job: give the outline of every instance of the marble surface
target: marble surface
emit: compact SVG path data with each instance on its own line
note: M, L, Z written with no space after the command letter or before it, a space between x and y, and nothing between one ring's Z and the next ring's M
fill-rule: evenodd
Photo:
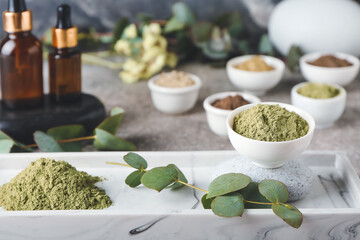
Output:
M176 191L166 190L160 193L143 187L133 189L124 184L125 177L133 170L126 167L107 165L105 161L115 161L120 162L125 153L119 152L51 153L0 154L0 185L6 182L27 166L32 161L40 157L46 157L67 161L78 169L106 178L101 184L114 203L110 208L102 210L34 211L20 211L16 212L0 210L0 239L12 240L35 239L40 240L51 239L55 240L60 239L88 240L97 239L212 239L216 240L229 239L260 239L264 240L279 239L292 239L296 240L309 239L359 239L360 233L360 183L355 172L344 154L335 152L306 151L299 159L315 173L316 177L313 188L307 197L294 203L304 215L303 225L297 230L290 227L272 213L272 209L247 209L242 217L228 218L217 217L209 210L204 210L199 202L203 193L186 187ZM233 158L238 154L234 151L207 151L203 152L145 152L139 153L149 162L149 168L170 163L174 163L185 173L190 183L201 188L206 189L210 181L209 177L214 167L223 161Z
M208 96L217 92L237 90L227 79L225 68L215 68L199 63L190 63L178 69L198 75L203 80L203 86L200 90L199 97L196 105L190 112L180 115L170 115L159 112L154 107L151 101L150 92L145 81L130 85L123 83L118 77L117 71L95 66L83 65L83 88L85 92L93 94L101 99L109 112L112 107L121 106L126 110L122 125L118 131L118 135L134 142L140 151L181 151L204 150L232 150L233 148L227 137L222 137L215 134L208 127L205 111L202 106L203 100ZM309 148L319 150L339 150L345 152L354 166L358 174L360 174L360 76L346 88L348 94L346 108L343 115L330 129L316 130ZM264 101L276 101L290 104L290 91L293 86L304 80L300 75L294 75L287 73L281 83L260 99ZM46 71L43 78L47 79ZM86 150L92 150L89 146Z

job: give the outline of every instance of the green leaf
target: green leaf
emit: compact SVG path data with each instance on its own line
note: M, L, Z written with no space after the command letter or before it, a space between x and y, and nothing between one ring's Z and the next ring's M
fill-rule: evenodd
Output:
M275 180L269 180L262 180L259 184L259 192L268 200L273 203L285 203L288 201L289 193L287 188L286 185L279 181Z
M24 148L25 145L19 142L15 141L14 140L14 145L11 150L11 152L17 153L24 152L33 152L33 149L31 148Z
M241 36L243 29L243 23L241 15L237 12L233 12L229 13L226 13L222 15L221 14L218 18L217 17L213 23L223 29L227 28L230 34L233 38L237 38Z
M201 199L202 204L204 209L211 209L211 204L214 199L214 198L207 199L207 193L206 195L205 193Z
M238 47L238 48L242 54L247 55L245 54L250 54L252 51L252 49L250 41L245 39L246 40L241 40L237 43Z
M259 52L262 54L273 56L274 56L275 52L272 44L267 34L263 34L261 37L259 44Z
M171 18L170 18L168 22L166 24L164 29L164 33L169 33L177 31L184 29L185 25L185 23L179 21L177 18L173 17Z
M141 183L146 187L152 189L153 189L159 192L174 182L177 178L177 171L172 167L167 166L165 167L157 167L150 170L145 173L141 179Z
M62 152L64 151L54 138L47 134L41 131L35 131L34 135L34 139L40 150L47 152Z
M204 42L209 40L210 39L213 26L211 23L207 22L200 22L195 24L194 24L191 29L191 35L194 42Z
M140 22L144 24L148 24L152 19L152 16L148 15L150 14L139 12L141 13L137 13L136 15L136 19L140 21Z
M287 204L274 204L272 207L274 213L286 222L286 223L295 228L299 228L301 225L303 221L303 216L301 212L295 207L291 205Z
M131 166L135 168L140 170L142 169L146 169L148 165L145 159L139 155L135 153L129 152L131 153L126 154L123 158L126 163L127 163Z
M266 203L270 203L265 197L260 194L258 187L259 183L255 182L251 182L244 188L240 190L240 192L243 196L245 200L257 202ZM271 208L272 205L268 204L270 205L257 204L249 203L245 201L245 208L250 209L267 208Z
M209 192L207 196L207 198L211 198L216 196L223 195L233 192L237 191L244 188L251 182L251 178L243 174L239 173L229 173L220 176L216 178L210 183L209 188Z
M101 129L106 131L112 134L116 134L117 131L119 127L123 117L124 111L122 108L116 107L111 110L111 114L110 117L105 118L96 128L97 129Z
M113 47L117 41L121 38L123 32L127 25L128 25L129 21L127 18L123 17L117 22L113 32L113 36L112 45Z
M118 137L102 129L95 128L95 140L93 144L97 150L121 151L134 151L136 150L136 146L132 143L128 141Z
M293 72L298 68L299 64L299 60L303 54L303 53L300 47L294 45L290 47L287 57L287 67Z
M57 141L82 137L85 136L85 132L86 132L85 128L81 125L65 125L63 126L62 126L51 128L47 130L47 134L52 137ZM70 152L78 152L82 150L82 145L80 141L76 141L76 142L63 143L59 143L60 147L65 151Z
M129 175L128 175L125 181L126 184L133 188L139 186L141 184L141 180L142 176L146 173L144 171L138 170L133 172Z
M196 18L194 14L189 7L185 3L181 2L176 2L178 3L173 4L172 9L173 17L175 17L178 21L186 24L187 25L191 25L195 23L196 22Z
M211 208L215 215L223 217L229 217L242 216L242 215L244 211L244 200L242 195L238 193L233 193L228 195L222 196L218 196L212 201Z
M2 131L0 129L0 153L9 153L14 145L15 144L14 140Z
M182 172L177 166L173 164L169 164L167 167L175 169L177 173L177 179L183 182L188 183L188 182L185 176ZM177 189L178 189L184 186L182 183L176 182L170 186L169 187L174 190Z

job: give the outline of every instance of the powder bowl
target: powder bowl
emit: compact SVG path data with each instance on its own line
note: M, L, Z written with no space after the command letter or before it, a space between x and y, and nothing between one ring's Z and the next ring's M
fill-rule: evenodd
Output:
M234 131L233 128L234 117L236 116L241 112L255 106L257 104L251 104L240 107L231 112L228 116L227 123L228 134L230 141L237 152L246 157L259 167L268 168L277 168L282 166L289 160L293 159L302 153L307 148L311 141L315 127L315 122L312 116L300 109L291 105L287 104L272 102L266 102L260 104L274 105L278 105L291 112L295 112L308 123L309 127L307 134L302 137L290 141L274 142L261 141L248 138L241 135Z

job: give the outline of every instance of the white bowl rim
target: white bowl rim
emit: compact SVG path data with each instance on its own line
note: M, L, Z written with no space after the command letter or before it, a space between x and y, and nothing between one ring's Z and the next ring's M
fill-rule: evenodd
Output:
M350 54L345 53L341 52L333 52L321 51L319 52L314 52L306 54L301 57L299 61L300 62L300 66L303 65L309 68L320 70L329 71L347 71L353 68L358 68L360 65L360 60L356 57ZM332 55L341 59L346 60L352 63L352 65L351 66L339 67L325 67L313 65L308 63L307 61L316 59L324 55Z
M285 67L285 63L280 59L275 57L266 55L253 54L251 55L246 55L235 57L227 61L226 67L234 70L240 72L257 75L263 74L264 75L278 71L282 71ZM255 56L259 56L265 60L268 59L276 64L276 66L271 66L275 68L273 70L265 71L248 71L235 68L234 63L235 62L239 62L237 61L243 62Z
M226 120L227 128L234 132L239 137L247 140L248 141L256 143L271 144L287 144L289 143L298 141L302 139L306 138L314 132L315 128L315 120L310 114L303 110L290 104L283 103L277 102L260 102L262 103L257 103L245 105L238 108L232 111L228 116ZM301 117L308 123L309 129L307 133L303 136L299 138L287 141L272 142L268 141L262 141L249 138L246 137L241 135L234 131L232 126L230 126L230 121L233 122L233 118L241 112L251 108L257 105L259 104L270 105L278 105L281 107L285 108L289 111L295 112L292 110L290 110L286 108L295 109L297 114ZM305 117L311 121L306 120L303 116L307 116Z
M301 87L307 84L309 84L309 82L303 82L295 85L291 90L291 94L293 94L297 96L299 98L315 101L313 102L321 102L326 103L338 101L340 99L344 97L346 98L347 94L346 90L341 86L337 84L330 84L324 83L324 84L335 87L336 88L340 90L340 92L337 96L329 98L320 99L304 96L298 93L297 90Z
M170 94L181 94L199 90L201 88L202 84L201 79L197 76L193 74L185 72L185 73L189 75L191 79L195 82L193 85L185 87L176 87L172 88L170 87L166 87L160 86L154 83L154 81L161 75L159 74L158 74L149 79L148 84L149 89L152 91L160 92Z
M241 96L251 104L254 103L260 103L261 99L254 95L249 93L233 91L230 91L226 92L220 92L207 96L203 102L203 106L205 110L211 112L215 114L222 115L226 116L234 110L228 110L217 108L211 105L212 102L219 99L223 98L227 96L232 96L239 95ZM212 99L217 98L214 100Z

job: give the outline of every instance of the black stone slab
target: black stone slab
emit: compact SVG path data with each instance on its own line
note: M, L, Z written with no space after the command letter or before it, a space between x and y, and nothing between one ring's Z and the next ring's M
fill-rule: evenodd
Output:
M51 101L49 96L45 96L43 106L37 108L16 110L11 110L4 107L1 102L0 107L0 129L16 140L26 144L33 143L33 133L37 130L42 130L44 131L52 127L71 124L82 124L88 132L92 131L106 116L104 105L94 96L87 94L82 94L80 98L75 102L58 104Z

